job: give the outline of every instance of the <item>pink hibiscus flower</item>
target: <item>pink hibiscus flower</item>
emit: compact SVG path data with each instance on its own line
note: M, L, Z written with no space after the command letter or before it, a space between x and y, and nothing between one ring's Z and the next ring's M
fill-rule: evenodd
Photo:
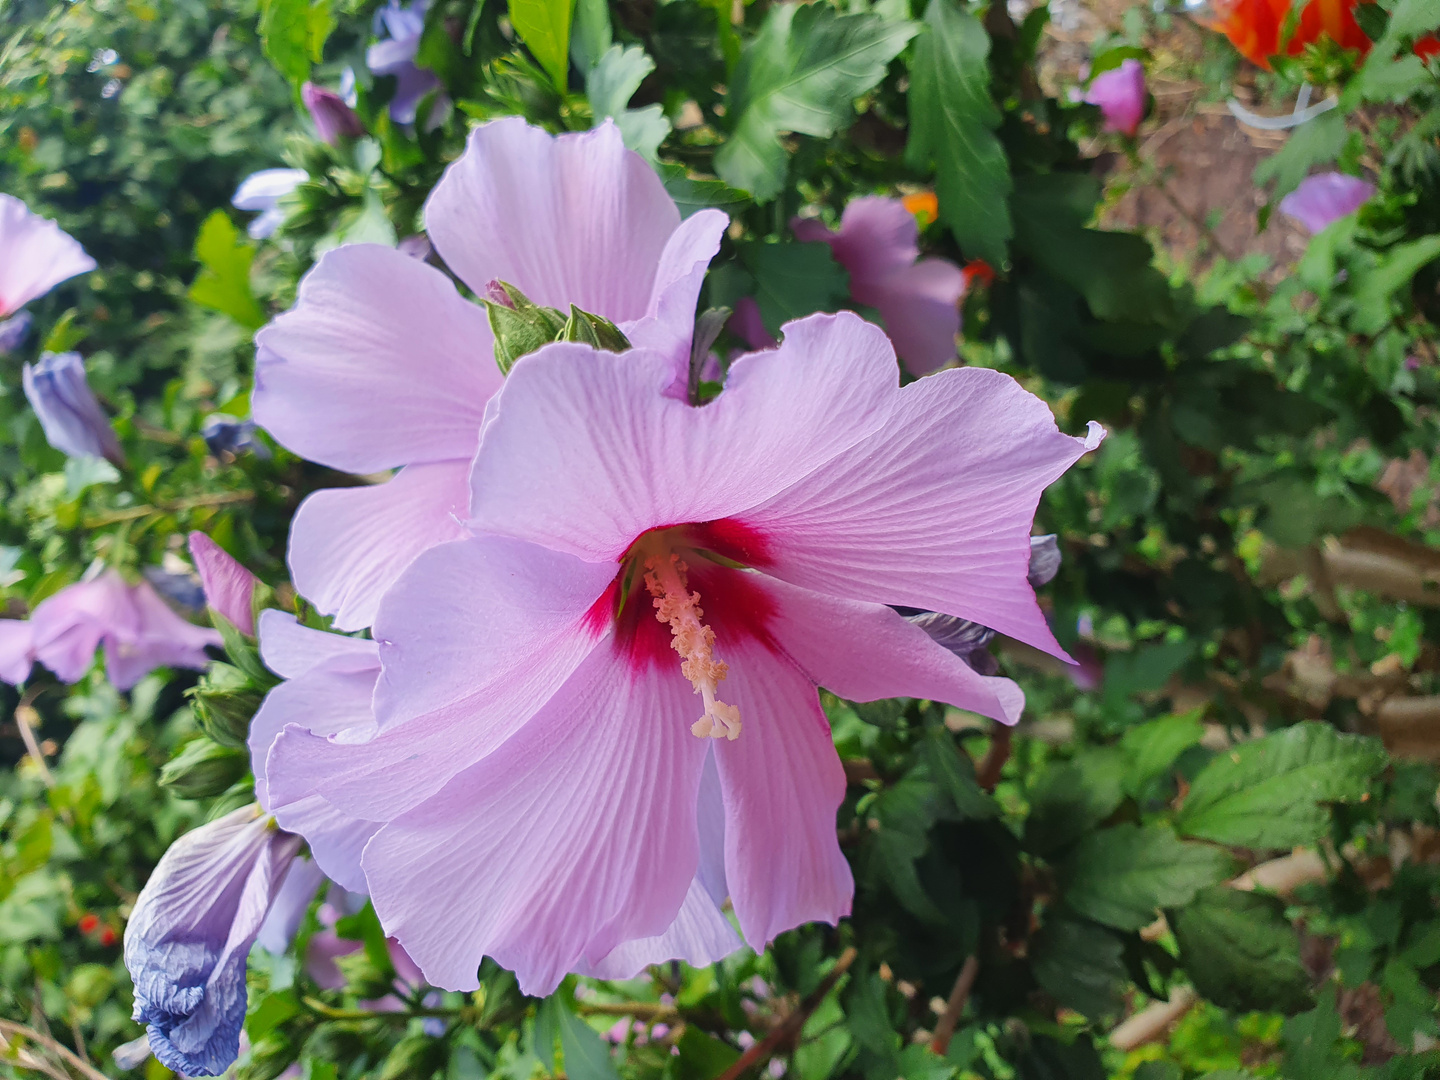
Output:
M432 548L418 557L383 600L371 643L332 638L337 653L377 648L377 661L323 660L272 693L261 715L274 738L264 764L273 803L320 802L377 826L360 860L377 914L437 987L472 990L483 954L515 970L526 993L548 994L568 971L625 975L669 956L707 963L739 944L718 908L728 894L746 941L758 949L784 929L847 914L854 886L834 830L846 783L815 688L860 701L903 695L941 700L1013 723L1024 697L1010 680L982 676L887 605L906 605L964 617L1063 657L1027 583L1032 518L1041 491L1104 435L1095 425L1085 440L1059 433L1046 405L997 371L958 368L899 389L894 353L881 329L845 312L790 323L779 348L738 358L718 399L698 409L671 395L673 357L651 349L616 355L561 342L520 360L495 402L471 476L472 537ZM325 737L313 714L345 693L360 711L374 685L372 726ZM262 618L261 643L273 667L306 643L272 641Z
M193 531L188 535L188 547L202 583L207 605L237 627L242 633L253 636L255 632L253 608L253 599L257 578L203 532Z
M6 318L67 279L95 269L96 263L73 238L64 232L52 221L31 212L23 201L11 195L0 194L0 319Z
M202 669L210 662L204 647L222 643L218 632L191 624L171 610L150 585L143 580L131 586L116 570L108 570L97 578L66 587L38 604L28 620L0 620L0 680L16 684L27 678L36 659L63 681L74 684L87 674L99 645L105 646L107 677L116 688L127 691L155 667L168 666Z
M913 375L924 375L955 359L955 339L961 324L959 304L966 288L961 268L942 258L919 258L917 221L902 200L870 195L853 200L845 206L839 231L832 231L816 219L795 219L791 225L796 238L804 242L828 242L837 260L850 272L851 297L858 303L878 309L898 356Z
M326 253L301 283L297 305L258 333L254 418L292 452L353 474L400 469L387 483L317 492L302 504L293 523L289 562L297 589L344 630L369 626L385 589L416 554L434 544L466 535L469 464L475 454L486 403L502 385L485 308L462 298L446 274L393 248L355 244ZM566 310L573 304L618 323L634 344L660 349L682 363L687 354L700 284L729 219L717 211L702 211L685 220L644 158L626 149L613 122L586 133L554 137L513 117L483 125L472 133L467 151L446 173L425 206L426 232L442 260L475 294L484 296L492 279L511 282L537 303Z
M1312 234L1320 232L1336 221L1355 212L1375 195L1377 190L1375 185L1360 178L1333 171L1308 176L1279 202L1279 208L1282 213L1299 223Z
M1104 130L1122 133L1132 137L1137 130L1146 110L1147 96L1144 65L1136 58L1126 58L1119 66L1096 75L1091 82L1083 100L1087 103L1098 106L1102 113Z

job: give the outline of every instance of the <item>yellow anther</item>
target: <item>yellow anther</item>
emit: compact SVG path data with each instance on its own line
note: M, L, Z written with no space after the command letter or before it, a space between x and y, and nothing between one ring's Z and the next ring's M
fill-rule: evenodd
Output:
M653 599L657 620L669 624L672 634L672 647L682 658L681 672L703 698L704 714L692 727L692 733L700 737L736 739L741 729L739 709L718 699L716 695L718 683L726 677L728 666L714 657L714 631L702 622L704 614L699 605L700 594L689 592L685 576L688 566L673 553L648 556L645 562L645 584Z

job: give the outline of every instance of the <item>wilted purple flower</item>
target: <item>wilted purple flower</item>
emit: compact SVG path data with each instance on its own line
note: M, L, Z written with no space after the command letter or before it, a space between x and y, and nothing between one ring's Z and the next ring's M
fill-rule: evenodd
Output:
M1147 98L1144 65L1136 58L1127 58L1116 68L1110 69L1094 77L1083 99L1086 103L1100 107L1104 122L1104 130L1118 132L1130 136L1134 135L1145 113Z
M1332 223L1354 212L1377 192L1375 185L1360 178L1332 171L1309 176L1281 200L1279 208L1282 213L1296 221L1313 234L1322 231Z
M252 609L252 600L257 579L203 532L193 531L188 536L188 546L204 588L204 594L209 606L246 635L254 636L254 619Z
M319 139L327 145L335 146L343 139L357 138L365 132L359 117L338 93L308 81L302 86L301 97L315 125Z
M105 645L108 679L120 690L130 689L147 673L160 665L201 669L209 663L204 647L221 643L217 632L192 625L173 612L147 582L128 585L118 572L110 569L94 579L69 586L38 604L28 621L0 620L0 680L17 683L28 677L30 665L37 659L64 682L77 682L88 671L97 647Z
M838 262L849 272L851 297L859 304L873 307L880 313L897 355L913 375L924 375L955 359L955 340L960 328L959 302L966 289L962 269L945 259L919 257L917 220L900 199L866 196L849 201L844 210L839 231L832 231L816 219L794 219L791 228L799 241L829 243Z
M256 172L243 180L231 200L236 209L260 213L248 226L248 234L255 239L264 239L273 234L285 220L285 212L279 205L281 199L309 177L305 170L276 168Z
M420 102L424 97L440 88L442 80L434 73L415 64L415 58L419 49L430 0L418 0L406 6L395 0L390 1L375 14L375 31L378 36L384 30L390 37L373 44L367 51L367 66L374 75L396 77L396 88L389 105L390 115L395 122L406 125L414 123ZM439 98L428 122L432 122L439 109Z
M165 599L185 611L198 613L204 610L206 603L203 585L195 574L181 570L168 569L163 566L152 565L141 568L142 577Z
M0 318L8 317L32 300L43 295L60 283L72 277L96 269L96 263L73 238L64 232L52 221L31 212L22 200L7 194L0 194Z
M258 427L253 420L239 418L221 413L215 413L206 417L201 423L200 434L210 452L218 457L226 454L236 456L248 451L263 459L268 459L271 455L269 448L260 440L254 437Z
M78 352L60 354L46 353L36 365L24 364L22 377L24 392L39 420L50 445L72 457L103 457L118 465L124 465L124 454L109 422L88 384L83 361Z
M146 1026L152 1052L166 1067L189 1076L219 1076L237 1057L246 1004L245 962L290 864L302 845L299 837L280 831L258 805L243 807L180 837L163 856L136 902L125 932L124 959L134 981L134 1019Z
M33 321L32 316L27 312L22 311L10 318L0 322L0 355L4 355L20 347L28 337Z
M503 383L499 367L487 361L493 340L485 308L460 297L449 274L383 245L355 243L326 252L301 282L296 305L258 333L253 409L256 419L288 450L334 468L361 474L400 468L387 482L318 491L301 505L292 528L288 561L298 590L342 630L360 629L372 623L380 597L414 556L434 544L463 536L469 497L467 478L488 401ZM613 121L586 132L553 136L514 117L490 122L473 130L465 153L448 168L425 206L425 232L448 268L480 297L495 280L510 282L536 303L568 310L571 304L616 322L631 342L673 353L680 387L688 371L696 298L728 221L718 210L701 210L685 220L649 164L625 145Z

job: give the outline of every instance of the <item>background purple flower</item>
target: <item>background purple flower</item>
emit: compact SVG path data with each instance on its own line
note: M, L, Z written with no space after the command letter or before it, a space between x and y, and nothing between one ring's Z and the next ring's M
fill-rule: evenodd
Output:
M263 442L255 438L256 424L251 420L245 420L222 413L213 413L202 421L200 433L210 452L218 457L224 454L238 455L249 450L261 459L268 459L272 454Z
M318 138L327 145L335 146L343 139L353 139L362 135L364 130L359 117L338 93L308 81L302 86L301 97L316 128Z
M237 209L260 213L248 226L248 234L255 239L264 239L273 234L285 220L285 213L278 203L308 177L306 170L277 168L256 172L245 178L232 197L232 203Z
M300 838L280 831L258 806L242 807L179 838L163 856L137 900L124 934L124 959L134 981L134 1019L146 1026L152 1051L164 1066L189 1076L218 1076L236 1059L246 1006L245 961L301 842Z
M1313 234L1322 231L1332 223L1356 211L1376 193L1375 185L1360 178L1333 171L1310 175L1280 201L1279 208L1282 213L1296 221Z
M438 75L415 64L430 0L418 0L408 5L402 5L395 0L390 1L375 14L375 31L377 35L384 31L389 38L378 42L368 48L366 60L371 73L378 76L393 76L396 80L396 88L389 105L390 115L395 122L407 125L413 123L422 98L442 87ZM437 96L436 113L440 102Z
M18 349L28 337L33 323L33 319L29 312L22 311L10 318L0 321L0 356Z
M11 195L0 194L0 318L8 317L25 305L69 278L96 269L96 263L73 238L64 232L52 221L31 212L23 201Z
M1100 108L1104 121L1104 130L1119 132L1129 136L1134 135L1145 113L1147 101L1145 72L1143 64L1136 58L1125 58L1119 66L1096 75L1089 85L1083 100Z
M45 354L36 365L24 364L22 375L24 392L39 420L50 445L72 457L102 457L117 465L124 465L124 454L109 422L88 384L83 360L78 352Z

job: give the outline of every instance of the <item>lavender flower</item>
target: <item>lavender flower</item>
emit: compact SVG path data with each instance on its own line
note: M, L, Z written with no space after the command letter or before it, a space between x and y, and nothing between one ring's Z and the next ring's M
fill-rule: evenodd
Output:
M372 45L367 52L367 65L374 76L395 76L397 84L389 106L390 115L395 122L406 125L414 123L420 102L427 95L441 87L441 81L436 74L415 64L420 44L430 0L419 0L405 7L395 0L391 0L375 15L375 33L388 32L389 38ZM436 107L426 123L433 124L440 103L437 97Z
M4 355L17 349L22 345L28 337L33 321L32 316L27 312L22 311L11 318L0 322L0 355Z
M1094 77L1083 99L1086 103L1099 106L1104 120L1104 130L1118 132L1130 136L1134 135L1145 113L1147 97L1144 66L1138 59L1127 58L1116 68L1108 70Z
M244 179L232 198L232 205L241 210L259 212L259 216L249 224L248 233L254 239L264 239L273 234L283 222L286 216L279 202L309 176L303 169L277 169L260 170Z
M1312 234L1322 231L1332 223L1354 212L1377 192L1375 185L1362 179L1337 172L1326 172L1307 177L1297 188L1282 199L1279 206L1281 212L1299 223Z
M0 194L0 319L12 315L27 303L43 295L65 280L96 268L96 263L72 237L62 231L54 222L31 212L23 201L10 195Z
M87 382L83 361L77 352L45 354L36 366L25 364L22 377L24 392L37 415L50 445L72 457L103 457L118 465L124 465L124 456L114 432Z
M343 140L357 138L365 132L358 116L340 95L336 92L307 81L302 87L301 97L315 125L319 140L333 147Z
M263 460L272 456L265 444L255 438L256 424L250 420L243 420L221 413L215 413L205 418L201 425L201 435L211 453L218 457L225 454L236 456L248 450Z
M279 830L257 805L240 808L183 836L166 852L139 896L125 933L124 958L135 984L134 1020L146 1025L152 1051L166 1067L192 1077L221 1074L236 1058L246 1007L245 961L301 843L300 838Z

